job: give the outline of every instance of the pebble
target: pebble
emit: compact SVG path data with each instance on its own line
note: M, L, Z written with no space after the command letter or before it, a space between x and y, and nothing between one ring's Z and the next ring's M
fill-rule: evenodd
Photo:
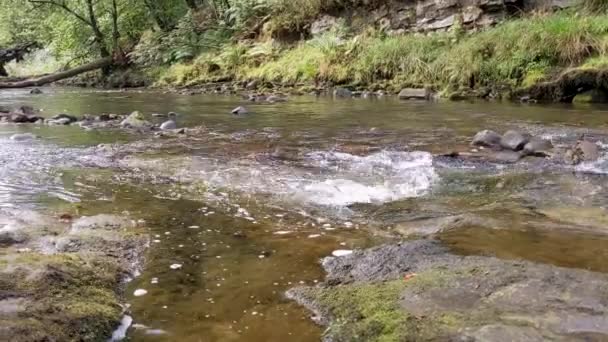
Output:
M317 238L322 236L319 234L312 234L307 237L309 238Z
M273 234L278 235L284 235L289 234L292 232L290 231L278 231Z
M143 289L138 289L134 291L133 295L136 297L140 297L145 295L149 292L147 290Z
M172 264L170 267L170 269L174 270L181 269L182 267L182 265L180 264Z
M197 226L190 226L187 228L192 229L198 229L201 227Z
M158 278L152 278L151 280L151 284L158 284Z
M332 255L336 257L340 257L349 255L353 253L353 251L351 250L336 250L332 252Z

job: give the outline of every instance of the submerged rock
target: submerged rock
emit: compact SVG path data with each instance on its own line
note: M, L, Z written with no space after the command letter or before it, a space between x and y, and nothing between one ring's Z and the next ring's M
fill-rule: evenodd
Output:
M484 130L477 133L474 137L471 144L474 146L478 146L491 147L499 146L501 141L502 137L501 135L493 131L489 130Z
M38 88L31 89L29 93L33 95L43 94L42 90Z
M238 108L233 109L231 113L235 115L244 115L249 114L249 112L245 107L241 106L237 107Z
M459 341L533 341L550 336L555 340L570 340L575 332L577 336L593 336L592 340L603 340L608 337L608 305L605 301L608 275L527 262L502 260L490 257L462 256L454 255L436 242L426 240L378 247L338 258L326 258L322 265L328 273L326 282L316 287L301 287L290 290L286 295L313 311L317 322L328 326L323 339L327 341L398 341L403 340L422 341L450 340Z
M288 100L287 98L276 95L271 95L266 98L266 102L270 103L274 103L287 102Z
M26 141L33 140L37 138L37 136L31 133L23 133L19 134L15 134L10 137L11 140L16 141Z

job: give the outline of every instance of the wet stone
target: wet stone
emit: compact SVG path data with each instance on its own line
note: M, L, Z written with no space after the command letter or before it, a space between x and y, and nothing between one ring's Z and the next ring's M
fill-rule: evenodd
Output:
M464 256L454 255L436 242L427 240L378 247L337 258L325 258L322 265L328 273L325 283L312 287L299 287L288 291L287 295L314 312L317 323L328 326L323 339L332 341L423 340L435 341L450 336L450 340L463 341L539 341L550 335L559 340L569 340L573 333L582 336L595 336L597 341L608 339L608 305L605 301L608 275L529 262L502 260L490 257Z
M519 151L523 149L525 145L530 141L530 137L526 135L516 131L510 130L505 133L502 137L500 141L500 146L506 149L509 149L513 151Z
M484 130L477 133L473 139L471 144L474 146L481 146L490 147L499 146L502 137L497 133L493 131L489 130Z

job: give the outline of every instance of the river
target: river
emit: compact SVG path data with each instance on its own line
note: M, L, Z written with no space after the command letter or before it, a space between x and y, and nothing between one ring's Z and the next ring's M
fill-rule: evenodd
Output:
M448 220L456 219L455 228L437 230L438 238L458 254L495 255L506 259L518 259L607 273L607 212L606 159L574 167L545 165L534 161L514 164L451 162L436 155L466 148L476 131L521 129L565 144L583 134L594 135L602 146L608 143L608 106L536 105L489 102L402 102L395 99L337 99L307 96L291 98L289 102L273 104L249 104L237 97L203 95L189 96L157 91L103 91L49 87L42 95L30 95L26 90L0 91L0 105L32 105L47 117L62 112L77 115L140 111L146 114L176 112L181 127L205 126L199 137L165 140L118 130L84 130L78 127L0 125L0 207L24 207L40 210L75 210L83 216L102 213L125 214L144 221L151 240L142 274L127 284L127 300L133 323L128 335L131 341L318 341L323 330L309 319L310 313L284 297L284 291L301 284L313 285L325 278L319 260L337 250L355 250L418 235L425 236ZM11 141L9 136L27 131L41 137L34 141ZM240 117L229 114L233 107L245 104L252 114ZM135 289L146 289L145 296L133 296ZM109 153L99 146L116 146ZM121 152L120 143L130 148Z

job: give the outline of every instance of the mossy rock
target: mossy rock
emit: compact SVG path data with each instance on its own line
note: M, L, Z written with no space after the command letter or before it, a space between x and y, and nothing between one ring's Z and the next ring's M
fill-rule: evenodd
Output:
M7 329L0 332L0 337L4 334L9 341L105 341L119 322L123 310L120 304L120 280L124 270L113 260L102 258L98 256L90 258L75 254L66 253L54 255L25 254L10 261L0 271L0 293L9 298L25 298L27 302L25 310L14 315L1 318Z

